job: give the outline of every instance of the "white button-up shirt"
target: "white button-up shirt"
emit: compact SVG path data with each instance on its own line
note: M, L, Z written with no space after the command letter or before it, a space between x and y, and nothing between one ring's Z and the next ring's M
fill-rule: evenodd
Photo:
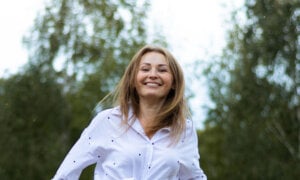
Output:
M151 140L146 136L142 127L139 121L135 120L133 124L127 127L121 125L122 117L119 106L111 109L105 110L97 114L90 124L83 132L79 139L69 152L60 166L53 180L72 180L79 179L81 173L83 169L92 164L96 163L94 175L95 180L175 180L197 179L206 180L206 177L199 165L198 141L195 129L190 120L187 120L186 130L182 135L180 141L176 144L170 146L170 128L163 128L155 133ZM132 117L132 111L129 111L129 117Z

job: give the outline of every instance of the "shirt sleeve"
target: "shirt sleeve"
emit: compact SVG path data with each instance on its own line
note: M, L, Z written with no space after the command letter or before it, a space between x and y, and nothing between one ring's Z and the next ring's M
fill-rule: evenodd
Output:
M179 161L180 165L179 174L179 178L182 180L207 180L207 178L200 166L199 163L200 157L198 149L198 138L195 127L193 126L192 121L188 120L187 123L186 131L178 145L179 147L180 152L180 156L181 156Z
M105 137L105 128L106 130L105 124L106 112L100 112L92 121L88 127L83 131L80 137L70 150L61 164L52 180L74 180L79 179L82 170L92 164L96 163L98 159L101 149L101 143L99 144L99 138L103 145L106 138ZM97 140L97 143L94 142Z

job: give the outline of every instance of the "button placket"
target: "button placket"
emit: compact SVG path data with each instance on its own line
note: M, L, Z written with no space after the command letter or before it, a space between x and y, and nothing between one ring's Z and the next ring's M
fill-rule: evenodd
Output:
M148 170L150 170L152 165L153 155L154 147L155 143L150 141L148 147L149 153L147 162Z

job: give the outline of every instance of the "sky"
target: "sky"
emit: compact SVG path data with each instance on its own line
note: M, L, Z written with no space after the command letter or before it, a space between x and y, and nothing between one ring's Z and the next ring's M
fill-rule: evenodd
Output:
M32 25L37 12L43 7L44 0L28 0L24 1L16 0L11 0L7 1L2 1L0 7L0 21L1 25L0 32L0 47L1 51L0 56L0 74L1 78L6 72L16 72L20 66L27 62L27 53L26 49L22 46L22 39L23 35L27 32Z
M151 0L152 7L149 13L148 27L150 35L157 29L164 35L170 46L170 50L182 66L186 76L190 75L186 66L196 61L207 61L211 55L219 55L226 42L225 38L226 32L229 26L228 21L230 17L230 12L234 9L242 6L244 0L155 0ZM28 53L22 43L22 38L29 29L33 25L33 21L39 11L43 10L45 0L28 0L24 1L18 0L1 1L0 12L0 21L1 25L0 32L0 77L6 76L4 74L17 72L20 67L27 62ZM206 86L204 81L195 83L187 82L187 85L194 85L190 88L195 92L195 97L192 101L192 109L196 116L200 125L204 118L204 110L198 107L205 105L209 100Z

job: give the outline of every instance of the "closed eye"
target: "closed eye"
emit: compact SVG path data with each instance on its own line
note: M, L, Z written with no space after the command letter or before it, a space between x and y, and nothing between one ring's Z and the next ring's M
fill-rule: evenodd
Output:
M162 72L168 72L168 70L166 69L160 69L157 71Z
M148 68L140 68L141 71L147 72L151 69Z

